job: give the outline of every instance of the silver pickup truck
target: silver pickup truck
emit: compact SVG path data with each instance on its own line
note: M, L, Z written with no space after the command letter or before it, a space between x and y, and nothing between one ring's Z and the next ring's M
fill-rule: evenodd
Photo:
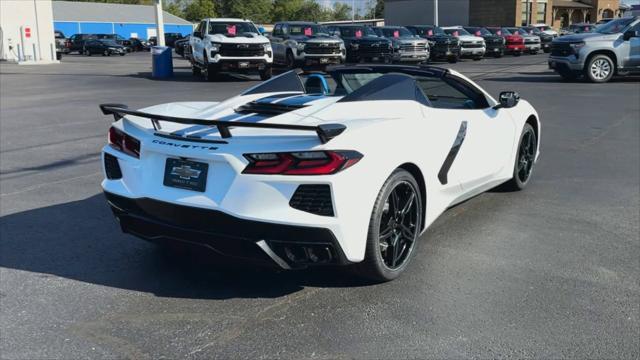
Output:
M572 80L582 75L592 82L601 83L609 81L615 75L625 75L635 73L640 73L640 16L613 20L596 28L594 32L563 36L555 39L551 46L551 54L548 61L549 68L554 70L566 80Z
M292 21L290 22L279 22L275 24L270 39L274 54L274 63L286 66L290 68L301 66L322 66L332 64L339 64L344 62L346 58L346 51L343 40L338 37L329 34L329 30L323 26L312 22Z

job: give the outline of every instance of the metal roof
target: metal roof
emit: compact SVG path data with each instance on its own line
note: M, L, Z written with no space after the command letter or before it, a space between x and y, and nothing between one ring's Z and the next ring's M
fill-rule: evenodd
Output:
M106 3L76 2L68 1L53 1L53 21L88 22L129 23L155 23L154 7L150 5L137 5ZM191 25L189 21L183 19L164 11L164 20L165 24Z

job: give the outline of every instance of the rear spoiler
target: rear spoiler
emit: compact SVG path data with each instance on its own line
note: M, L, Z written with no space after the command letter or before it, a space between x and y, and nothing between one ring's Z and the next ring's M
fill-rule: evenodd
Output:
M322 124L317 126L295 125L268 123L260 123L233 121L225 121L201 119L176 117L142 112L133 110L129 110L127 106L122 104L100 104L99 107L104 115L113 115L115 121L119 120L126 115L130 115L150 119L155 130L161 130L160 121L164 121L183 124L212 126L217 128L222 138L228 138L232 137L230 128L237 127L275 129L294 130L315 132L323 145L346 130L346 126L341 124Z

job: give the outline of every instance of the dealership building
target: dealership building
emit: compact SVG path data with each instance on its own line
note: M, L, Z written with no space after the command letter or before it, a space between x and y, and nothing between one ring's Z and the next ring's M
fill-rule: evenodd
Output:
M622 17L627 7L620 4L619 0L439 0L438 5L439 25L443 26L452 25L485 25L520 26L532 23L542 23L550 25L555 28L562 28L574 23L594 23L604 18ZM430 24L434 23L434 0L385 0L385 22L390 25Z
M77 2L64 1L53 1L53 20L55 29L63 32L66 37L79 33L117 34L127 38L134 38L147 39L152 36L156 36L156 31L154 7L150 5L136 5L105 3ZM184 35L191 34L193 26L190 22L164 11L164 32L180 33Z

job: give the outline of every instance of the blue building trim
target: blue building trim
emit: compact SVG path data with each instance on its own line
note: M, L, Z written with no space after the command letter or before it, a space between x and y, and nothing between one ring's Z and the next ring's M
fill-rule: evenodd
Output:
M54 29L62 31L67 37L80 33L105 33L109 34L114 33L126 38L132 37L132 34L136 34L139 39L147 40L147 29L155 29L155 23L122 23L100 22L72 22L54 21ZM164 24L164 32L180 33L184 36L191 34L193 30L192 25Z

